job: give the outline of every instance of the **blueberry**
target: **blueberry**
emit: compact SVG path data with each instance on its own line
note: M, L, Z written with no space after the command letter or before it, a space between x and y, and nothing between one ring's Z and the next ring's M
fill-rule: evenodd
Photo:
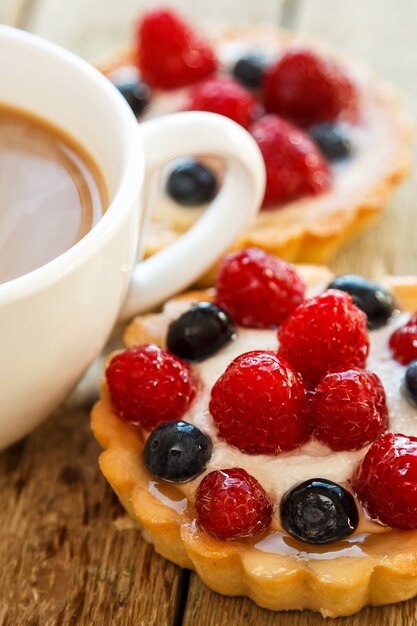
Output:
M364 311L368 319L368 329L374 329L379 328L385 325L392 316L396 308L396 303L391 293L382 287L360 276L347 274L336 277L328 286L329 289L337 289L346 292L351 295L354 304Z
M342 126L329 123L323 123L312 126L309 130L309 133L311 137L318 146L328 161L332 162L347 158L352 153L352 144L344 127Z
M341 486L329 480L320 478L315 478L306 481L287 491L281 500L280 509L281 522L284 529L292 536L302 541L313 544L325 544L341 540L353 533L357 527L359 518L357 508L353 496Z
M184 421L170 421L159 426L149 435L142 452L142 458L145 466L152 475L167 482L188 482L203 472L211 456L212 450L212 441L196 427Z
M404 384L407 395L413 404L417 406L417 359L409 364L406 370L404 381Z
M247 55L239 59L232 68L232 73L235 78L248 89L256 89L260 87L265 71L265 61L261 56L255 55Z
M215 173L205 165L195 160L187 160L178 165L169 175L166 186L167 193L176 201L184 206L194 206L206 203L212 200L216 194L217 190L217 181Z
M133 78L128 78L124 79L115 79L113 82L114 85L124 97L130 106L135 115L139 116L142 114L149 103L150 99L150 89L143 81Z
M188 361L200 361L212 355L234 338L236 333L234 325L226 312L216 305L206 302L200 302L192 307L171 323L168 329L167 340L168 350L177 356Z

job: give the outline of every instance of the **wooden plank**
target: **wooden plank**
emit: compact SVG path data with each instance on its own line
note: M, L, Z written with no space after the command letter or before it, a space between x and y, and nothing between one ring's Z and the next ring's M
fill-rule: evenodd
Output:
M411 601L382 609L376 608L368 608L351 617L326 620L319 615L308 611L296 612L276 613L262 609L246 598L229 598L210 591L194 574L191 579L185 614L182 626L232 626L236 625L255 626L322 626L326 624L333 626L415 626L417 622L417 602Z
M133 626L170 626L175 624L180 605L182 572L177 567L155 554L152 547L142 540L136 528L126 515L98 470L97 459L99 451L89 431L88 409L81 409L54 416L26 440L0 454L0 598L0 625L7 626L29 624L46 626L91 624Z
M0 5L0 24L5 24L13 26L20 26L25 17L26 13L30 8L30 6L33 2L33 0L1 0Z
M113 0L74 0L64 3L60 0L38 0L28 25L32 31L51 39L87 58L92 58L114 47L126 44L133 36L135 23L140 12L156 5L152 0L124 0L115 5ZM278 23L282 4L287 0L256 0L230 0L226 2L218 2L211 0L200 0L194 3L187 0L172 0L169 5L175 7L194 21L215 21L235 24L242 23Z

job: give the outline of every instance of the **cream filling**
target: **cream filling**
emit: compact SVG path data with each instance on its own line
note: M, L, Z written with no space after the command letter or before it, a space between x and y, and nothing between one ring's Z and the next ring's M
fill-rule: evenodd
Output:
M208 408L212 387L233 359L243 353L253 350L278 350L277 331L238 328L237 338L212 357L192 367L200 380L201 386L197 398L182 419L195 425L209 435L213 443L213 453L205 472L234 467L242 467L260 482L276 504L288 489L305 480L313 478L326 478L341 484L348 484L358 464L370 446L354 451L335 452L312 438L298 449L275 456L247 454L219 439L216 427ZM417 410L407 399L401 388L405 369L391 357L388 345L389 338L394 329L405 322L408 318L407 314L401 314L385 327L369 333L370 341L370 352L367 364L367 368L379 376L385 388L390 417L389 431L417 436ZM193 498L202 476L195 480L177 487L190 499ZM376 532L383 529L362 516L360 530Z

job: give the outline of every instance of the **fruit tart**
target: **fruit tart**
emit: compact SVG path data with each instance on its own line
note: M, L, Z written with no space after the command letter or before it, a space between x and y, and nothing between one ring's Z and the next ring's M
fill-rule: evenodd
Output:
M160 554L182 567L193 568L209 587L224 595L247 595L261 606L274 610L312 609L326 616L351 615L365 605L380 605L404 600L417 594L417 315L408 312L417 308L417 278L384 279L379 285L356 275L333 276L324 266L295 266L253 247L228 254L221 265L214 289L187 293L168 302L162 312L138 317L127 327L124 338L127 349L109 356L101 396L92 413L92 430L104 450L100 457L101 470L142 532Z
M215 30L206 40L175 14L167 10L154 10L144 15L138 25L134 43L131 48L112 55L98 64L126 98L140 121L180 110L203 110L225 115L246 128L256 140L264 157L267 176L266 190L261 210L255 221L236 243L236 248L256 246L289 260L316 263L324 263L345 240L373 218L386 203L393 188L407 173L411 125L396 91L378 78L359 60L343 56L322 42L268 27L252 27ZM217 191L224 174L222 161L210 155L192 155L169 164L164 170L147 242L148 255L171 243L197 220Z

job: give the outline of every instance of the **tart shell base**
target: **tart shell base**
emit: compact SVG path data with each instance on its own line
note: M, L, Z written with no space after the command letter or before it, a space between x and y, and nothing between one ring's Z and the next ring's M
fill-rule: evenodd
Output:
M316 558L325 555L325 550L317 551L314 558L309 558L304 545L291 541L295 554L269 553L259 550L253 543L233 542L221 542L210 537L198 528L191 511L187 508L179 514L172 505L165 505L149 491L154 482L142 466L140 456L143 443L135 430L119 420L108 399L102 399L94 408L92 415L92 429L98 441L105 449L100 458L100 468L119 498L122 505L138 525L144 538L151 543L159 554L182 567L195 570L204 583L213 590L224 595L248 596L260 606L275 611L309 609L330 617L351 615L366 605L380 605L406 600L417 594L417 531L391 531L387 534L372 536L368 546L362 549L352 542L345 549L342 542L334 546L335 550L330 558ZM362 551L363 555L355 554L354 547ZM352 556L345 556L347 550L352 550ZM343 556L336 557L339 550Z
M265 535L245 541L222 542L211 537L200 528L195 519L192 505L174 485L157 482L143 467L140 454L144 443L141 431L120 420L112 406L104 385L101 398L92 411L91 424L95 437L104 450L100 456L100 468L128 513L137 523L145 539L153 544L157 552L179 566L195 570L206 585L223 595L248 596L260 606L275 611L309 609L331 617L352 615L366 605L381 605L402 601L417 595L417 531L391 530L385 533L356 535L328 546L313 546L299 542L277 531L270 531ZM159 314L138 317L126 331L125 340L128 345L150 341L161 342L164 333ZM381 281L391 289L405 311L417 309L417 277L396 277ZM332 274L325 268L303 267L300 272L309 285L327 283ZM172 312L184 298L191 301L211 298L210 292L192 292L170 302L165 309Z

